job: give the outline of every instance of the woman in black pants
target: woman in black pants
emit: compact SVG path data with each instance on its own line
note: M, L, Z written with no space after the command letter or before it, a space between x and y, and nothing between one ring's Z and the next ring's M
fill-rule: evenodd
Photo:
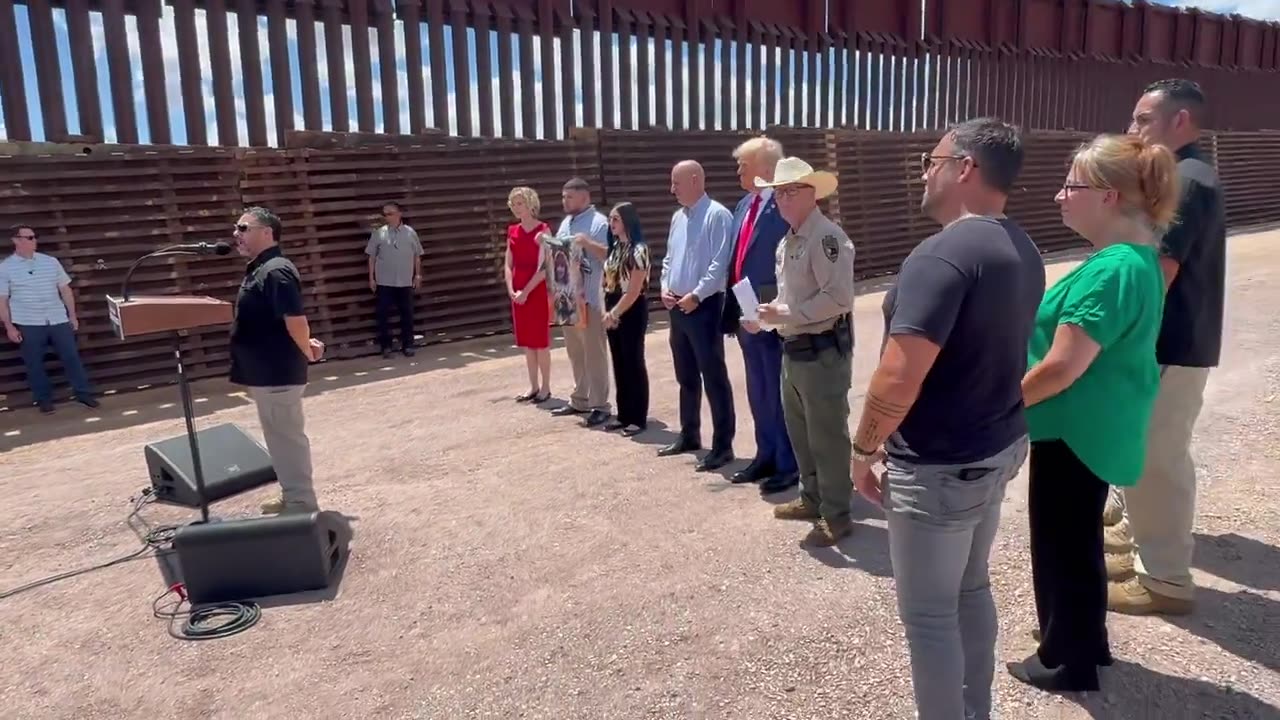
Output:
M1039 627L1037 653L1008 667L1016 679L1048 691L1098 691L1098 666L1111 664L1106 628L1107 580L1103 557L1102 513L1110 486L1135 485L1143 470L1149 423L1161 376L1154 354L1162 316L1165 288L1156 244L1173 219L1179 195L1176 160L1166 148L1146 145L1134 136L1100 136L1078 151L1057 199L1065 224L1091 243L1097 250L1044 294L1029 345L1029 370L1021 383L1031 440L1028 506L1034 590Z
M603 284L607 311L604 316L614 373L616 418L604 426L606 430L621 430L627 437L637 434L646 428L649 402L649 385L644 352L648 313L647 303L644 294L650 274L649 252L640 228L638 215L633 205L623 202L614 207L609 216L609 250L605 265Z

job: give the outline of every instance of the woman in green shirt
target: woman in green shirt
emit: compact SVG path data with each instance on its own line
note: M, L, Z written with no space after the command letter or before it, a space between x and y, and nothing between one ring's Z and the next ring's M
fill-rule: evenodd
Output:
M1102 513L1110 485L1125 486L1136 484L1143 467L1148 426L1159 383L1155 347L1161 321L1165 289L1157 251L1158 240L1173 218L1179 197L1175 158L1166 148L1147 145L1134 136L1102 135L1079 149L1057 199L1064 223L1098 249L1047 291L1037 313L1022 390L1031 440L1029 506L1031 555L1040 644L1037 652L1022 662L1008 665L1012 676L1051 692L1098 690L1098 665L1111 664L1106 629L1106 576L1104 567Z

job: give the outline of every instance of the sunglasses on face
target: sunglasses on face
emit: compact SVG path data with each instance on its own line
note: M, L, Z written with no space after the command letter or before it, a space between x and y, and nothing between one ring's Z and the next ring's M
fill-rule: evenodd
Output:
M242 234L248 233L252 229L263 227L264 226L251 225L242 223L234 225L234 230L239 233Z

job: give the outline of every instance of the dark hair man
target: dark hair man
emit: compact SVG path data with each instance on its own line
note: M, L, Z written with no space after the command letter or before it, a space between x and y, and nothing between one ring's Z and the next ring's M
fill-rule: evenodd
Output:
M1134 107L1130 131L1149 143L1165 146L1176 154L1182 194L1176 221L1161 240L1161 262L1168 287L1156 358L1162 369L1159 393L1153 410L1144 472L1137 485L1112 494L1107 520L1119 522L1106 531L1107 571L1113 581L1108 590L1108 608L1128 614L1188 614L1193 608L1194 585L1190 571L1194 542L1192 531L1195 511L1196 473L1190 450L1193 429L1200 411L1209 371L1218 364L1221 350L1224 309L1226 228L1223 191L1215 170L1197 149L1206 100L1198 84L1184 79L1166 79L1148 85Z
M284 256L279 244L282 228L280 219L267 208L251 207L244 211L233 228L238 252L250 259L236 301L230 341L231 363L230 382L246 386L258 412L264 438L279 481L281 495L262 504L264 514L317 511L310 445L305 429L302 399L307 381L308 363L321 360L325 345L312 337L304 309L300 276L294 264Z
M1005 487L1022 465L1030 448L1021 390L1035 314L1045 290L1045 269L1037 247L1020 227L1005 216L1005 205L1023 164L1023 148L1018 130L1000 120L987 117L955 125L921 160L925 189L921 209L944 228L919 244L903 262L895 285L884 299L885 339L878 367L871 378L853 442L853 480L861 493L884 506L900 614L909 646L917 710L920 718L964 717L989 718L997 625L987 562L998 526ZM874 477L871 464L885 456L884 479Z
M10 341L18 345L35 403L44 415L55 411L51 382L44 368L44 358L48 347L51 343L60 358L77 401L91 409L99 406L78 352L75 336L79 326L71 280L60 262L51 256L37 252L38 234L30 225L12 226L10 235L14 248L14 253L0 262L0 320Z
M414 291L420 287L422 246L415 230L403 222L403 210L397 202L384 203L381 212L386 224L372 231L365 250L367 256L370 288L375 294L378 341L384 358L390 357L392 344L389 327L390 316L394 307L399 317L401 351L407 358L414 355Z

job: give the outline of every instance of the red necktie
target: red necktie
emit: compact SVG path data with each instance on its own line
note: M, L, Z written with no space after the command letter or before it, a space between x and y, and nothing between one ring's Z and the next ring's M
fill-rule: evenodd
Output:
M761 194L756 194L741 228L738 240L734 269L734 280L740 280L742 276L742 268L748 244L754 230L754 226L762 199Z

